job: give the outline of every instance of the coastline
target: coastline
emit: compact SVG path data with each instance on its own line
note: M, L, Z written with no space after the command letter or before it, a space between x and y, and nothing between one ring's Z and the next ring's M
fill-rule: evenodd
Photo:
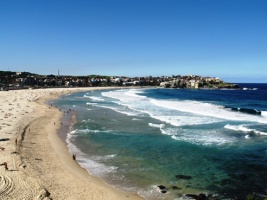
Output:
M108 185L98 178L90 175L87 171L79 166L72 158L64 141L57 134L63 114L56 108L45 104L46 101L57 98L62 95L74 92L105 89L115 89L113 88L64 88L54 89L22 90L5 91L0 93L1 104L0 117L2 120L0 131L0 147L4 148L1 152L0 164L7 162L8 170L4 170L4 166L0 166L0 198L7 199L97 199L115 199L126 199L135 200L143 198L135 194L126 193Z

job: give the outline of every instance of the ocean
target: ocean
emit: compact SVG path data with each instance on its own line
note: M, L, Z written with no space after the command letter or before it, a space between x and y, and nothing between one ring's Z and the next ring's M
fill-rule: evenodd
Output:
M262 197L267 195L267 84L238 84L243 88L239 90L200 90L153 88L145 88L135 89L131 88L93 91L76 93L65 96L53 102L51 102L63 110L75 110L76 121L66 132L64 137L70 152L77 155L77 162L91 174L122 190L137 193L148 200L173 199L186 199L185 194L198 194L203 193L211 196L215 199L245 199L249 195L254 195Z

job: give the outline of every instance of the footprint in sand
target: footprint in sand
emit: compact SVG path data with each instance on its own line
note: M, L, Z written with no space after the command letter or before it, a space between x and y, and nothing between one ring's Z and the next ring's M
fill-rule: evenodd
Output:
M6 176L0 175L0 198L3 197L11 192L14 188L13 182L10 178Z

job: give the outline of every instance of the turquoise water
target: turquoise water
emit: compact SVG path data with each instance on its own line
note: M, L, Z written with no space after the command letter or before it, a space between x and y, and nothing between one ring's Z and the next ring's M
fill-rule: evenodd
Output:
M64 110L72 109L76 111L76 122L67 136L66 141L71 152L77 155L77 161L92 174L101 178L111 184L126 191L135 192L147 199L185 199L185 194L191 193L200 194L198 193L212 194L215 199L233 199L237 197L243 200L248 194L266 195L267 187L267 118L266 114L267 90L261 85L258 89L230 90L188 90L166 89L129 89L105 91L97 91L73 94L54 102ZM167 189L167 193L163 193L157 186L164 185ZM234 108L245 108L238 111ZM255 114L254 109L261 112Z

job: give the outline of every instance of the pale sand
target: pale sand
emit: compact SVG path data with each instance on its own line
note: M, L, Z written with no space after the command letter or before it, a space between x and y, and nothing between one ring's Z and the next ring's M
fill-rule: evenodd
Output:
M64 143L57 135L57 131L60 126L60 121L62 117L62 112L53 107L49 108L44 102L49 99L56 98L60 95L78 91L84 91L96 89L106 89L104 88L70 88L65 89L49 89L27 90L0 91L0 147L6 148L0 151L0 164L6 162L9 170L5 170L4 165L0 166L0 199L45 199L64 200L62 199L79 200L85 199L92 200L135 200L142 198L134 194L130 194L116 189L97 178L88 174L86 170L82 169L73 159ZM17 138L17 146L15 143Z

